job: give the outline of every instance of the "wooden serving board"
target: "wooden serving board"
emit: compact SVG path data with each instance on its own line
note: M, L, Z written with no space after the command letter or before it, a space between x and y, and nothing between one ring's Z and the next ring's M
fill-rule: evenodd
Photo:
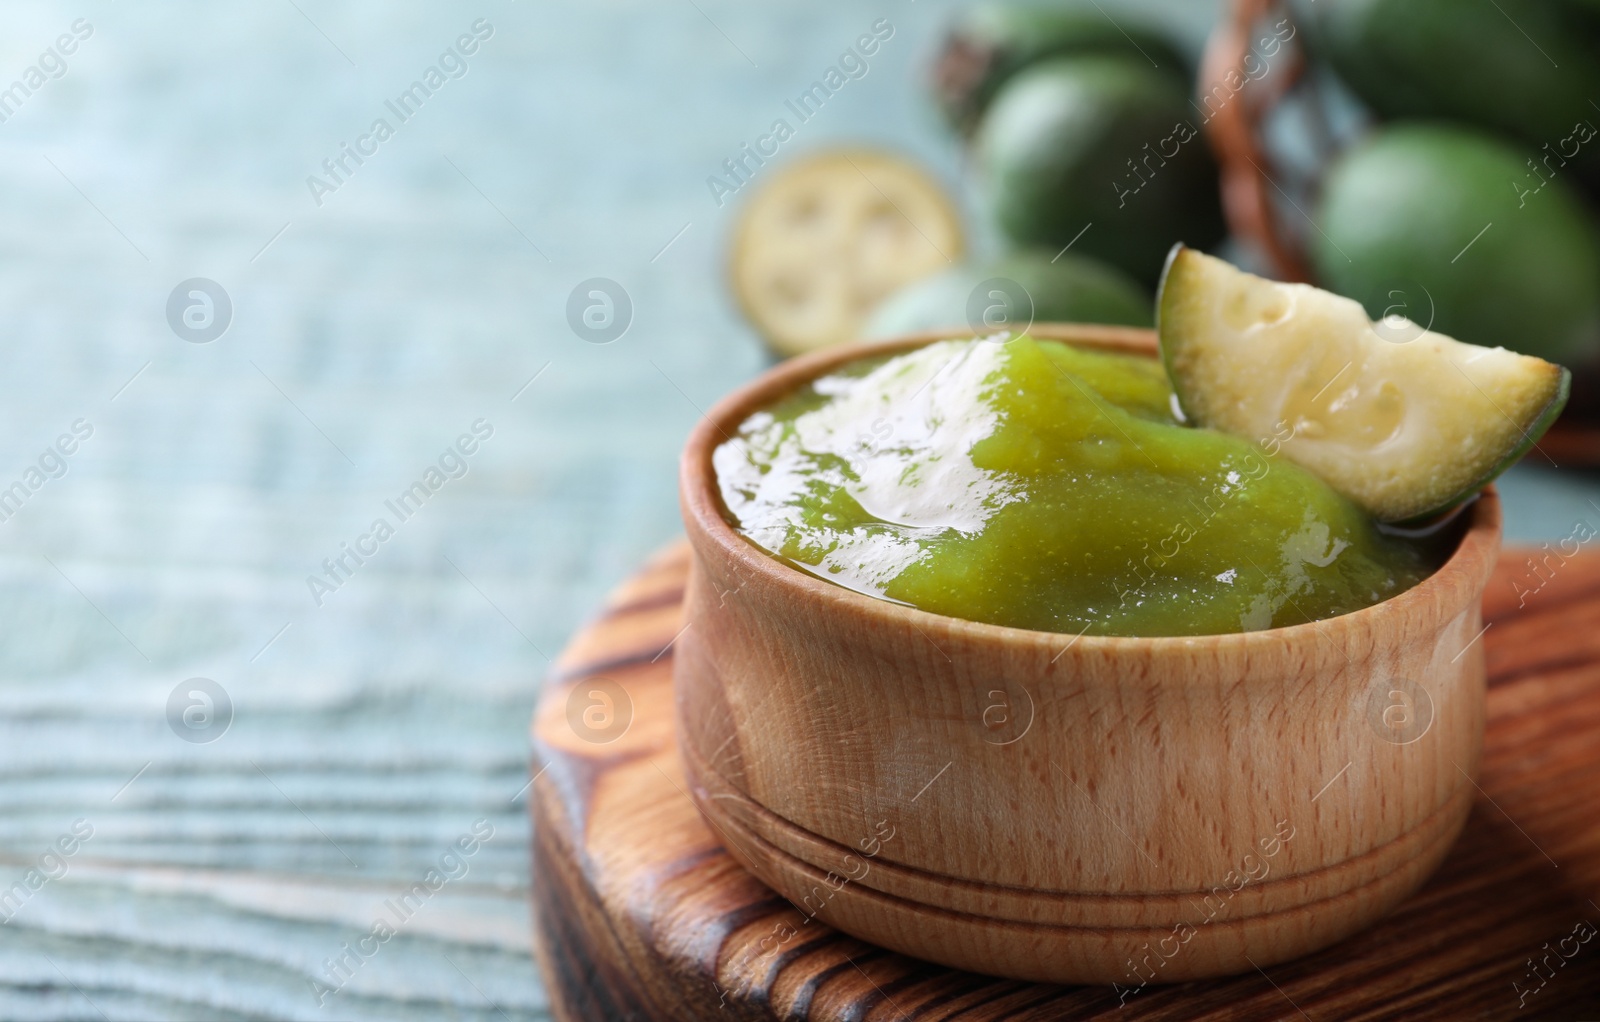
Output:
M808 918L734 863L688 797L674 737L671 646L684 627L681 604L689 551L681 544L659 555L613 594L600 616L576 635L558 660L534 719L534 881L536 948L556 1016L566 1022L637 1020L872 1020L1247 1019L1600 1019L1600 824L1600 554L1551 555L1536 575L1526 563L1533 550L1508 549L1485 598L1489 720L1478 799L1463 835L1431 882L1377 927L1308 958L1221 980L1120 991L1107 987L1048 987L956 972L871 947Z

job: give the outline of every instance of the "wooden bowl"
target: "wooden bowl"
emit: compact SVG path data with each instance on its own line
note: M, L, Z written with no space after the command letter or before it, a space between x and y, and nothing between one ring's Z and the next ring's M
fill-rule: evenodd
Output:
M693 797L731 855L806 914L866 941L956 968L1027 980L1137 985L1238 972L1312 952L1372 923L1425 880L1460 830L1472 800L1485 720L1480 600L1499 547L1500 505L1491 490L1469 509L1460 546L1438 572L1413 589L1368 609L1302 626L1205 637L1130 638L1058 635L963 621L860 595L782 564L737 534L726 519L713 474L711 454L747 415L807 380L862 355L909 349L946 333L826 351L781 365L716 405L690 436L681 465L681 504L694 554L674 675L681 749ZM1058 325L1032 332L1091 347L1154 354L1152 332ZM805 952L804 929L770 937L775 957Z

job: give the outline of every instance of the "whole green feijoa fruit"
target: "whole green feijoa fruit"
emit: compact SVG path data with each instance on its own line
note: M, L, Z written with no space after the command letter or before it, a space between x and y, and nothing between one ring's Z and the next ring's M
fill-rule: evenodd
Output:
M1485 133L1453 125L1401 122L1386 127L1339 159L1326 179L1317 218L1319 230L1311 239L1313 260L1320 284L1362 302L1373 319L1400 314L1422 326L1482 346L1500 346L1571 366L1600 353L1600 236L1593 214L1557 174L1546 179L1529 170L1528 153ZM1405 328L1397 328L1395 340L1405 340Z
M1193 79L1193 69L1165 37L1125 15L1114 22L1090 0L990 0L965 9L952 24L933 68L933 92L947 123L964 135L970 135L982 114L1001 86L1023 68L1049 57L1086 53L1104 53L1144 61L1186 85Z
M1073 252L1105 260L1148 284L1157 279L1167 250L1178 240L1203 248L1221 237L1222 221L1215 165L1188 102L1187 91L1156 69L1135 60L1099 55L1050 59L1022 71L1003 87L983 119L976 141L977 159L999 228L1014 244L1059 250L1071 243Z
M1592 27L1574 6L1552 0L1347 0L1319 3L1302 1L1294 5L1315 50L1365 102L1384 117L1448 118L1495 128L1539 145L1559 146L1580 120L1600 124L1600 114L1589 101L1600 101L1600 56Z
M982 329L986 312L997 302L1007 305L1006 312L1019 319L1018 328L1033 322L1071 322L1151 327L1154 311L1149 293L1124 273L1098 261L1069 252L1052 259L1055 253L1038 250L1019 250L997 260L965 264L910 284L890 296L873 311L865 337L884 337L948 328Z

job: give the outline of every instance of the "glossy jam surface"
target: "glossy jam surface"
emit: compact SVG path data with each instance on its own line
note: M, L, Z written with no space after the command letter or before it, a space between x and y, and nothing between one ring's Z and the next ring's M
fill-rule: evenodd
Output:
M939 342L898 356L864 360L834 371L749 417L713 457L723 503L737 529L757 545L797 567L859 592L964 619L1052 632L1140 636L1217 634L1300 624L1368 607L1416 584L1438 567L1443 551L1382 533L1358 507L1276 452L1285 435L1249 440L1182 425L1159 361L1101 353L1025 338Z

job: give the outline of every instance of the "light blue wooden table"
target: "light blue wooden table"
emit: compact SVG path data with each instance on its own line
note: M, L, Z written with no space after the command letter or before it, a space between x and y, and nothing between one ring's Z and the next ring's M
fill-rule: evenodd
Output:
M703 180L878 17L896 26L868 73L804 126L792 149L860 139L907 150L955 182L960 159L922 98L920 80L949 2L739 4L720 0L546 4L489 0L475 8L309 0L64 7L14 0L0 12L0 84L32 74L38 86L0 99L0 487L24 483L0 528L0 987L0 1018L545 1018L545 999L529 957L526 725L547 660L605 590L677 531L674 453L701 408L765 364L720 284L730 209L711 203ZM1600 490L1592 481L1528 469L1505 486L1513 536L1564 536ZM585 342L567 324L567 294L590 276L620 281L635 309L629 332L609 345ZM181 280L217 281L233 306L226 333L198 344L170 326L166 302ZM204 677L231 702L231 724L218 738L199 726ZM388 504L436 466L440 487L405 517ZM438 87L397 115L387 104L439 66ZM1203 33L1209 5L1196 5L1177 24L1191 44ZM77 423L93 432L64 457L44 453ZM484 438L445 454L475 422ZM395 934L361 944L381 918Z

